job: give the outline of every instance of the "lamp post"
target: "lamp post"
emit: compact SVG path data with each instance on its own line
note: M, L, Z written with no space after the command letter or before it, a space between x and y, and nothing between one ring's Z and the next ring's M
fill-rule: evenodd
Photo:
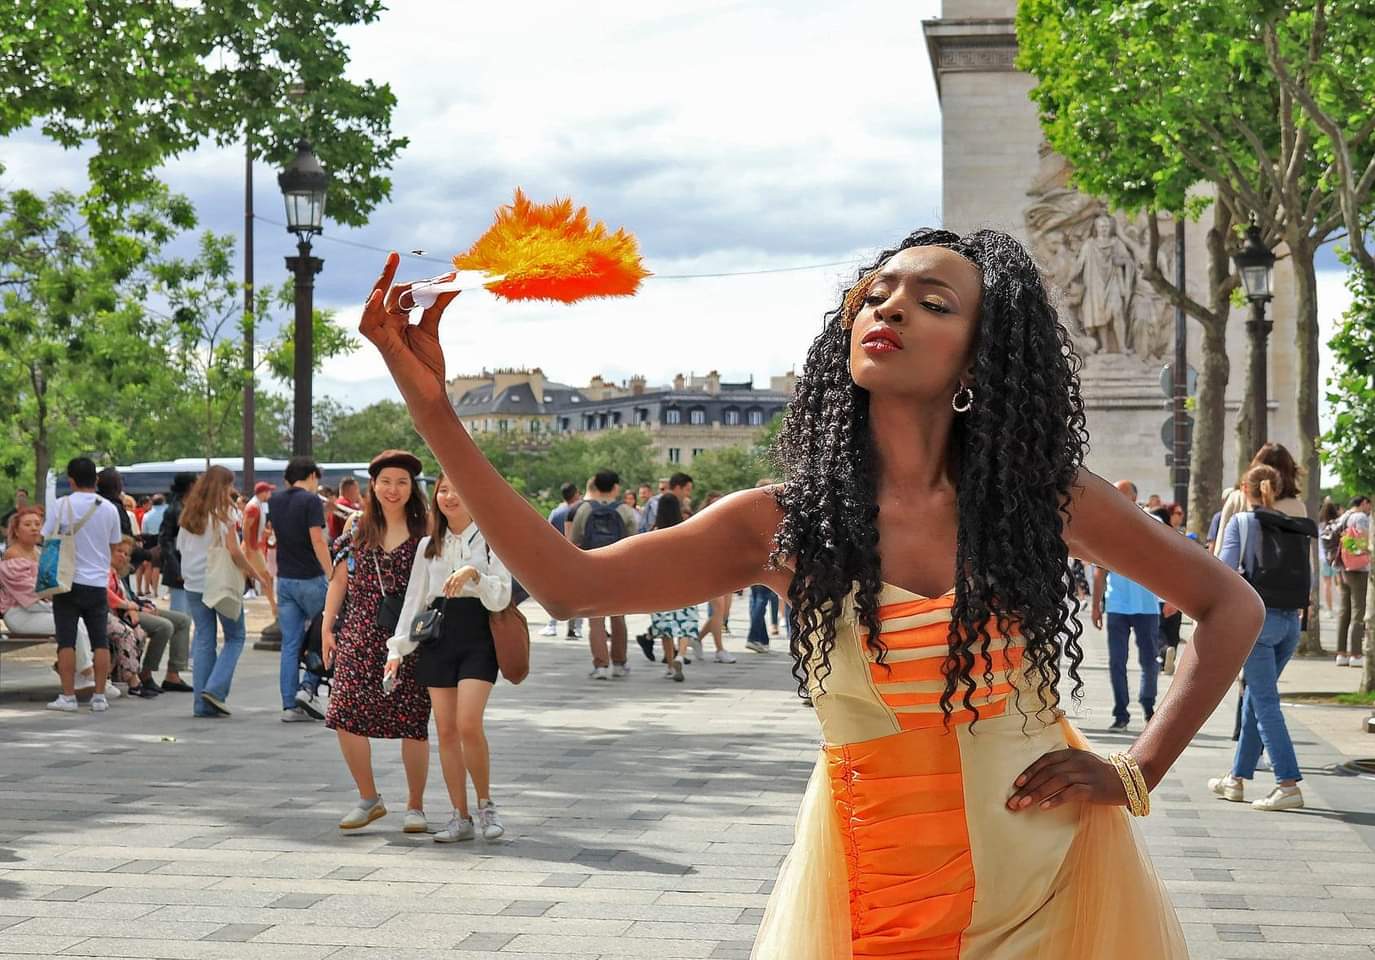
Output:
M288 231L294 233L298 240L298 256L286 257L286 266L295 276L293 455L310 455L312 451L313 295L314 276L322 269L323 261L311 255L310 236L322 232L323 213L329 178L305 139L297 142L297 156L277 178L285 200Z
M1266 305L1272 298L1272 272L1276 257L1263 243L1261 232L1253 216L1246 232L1243 248L1232 257L1240 274L1245 293L1252 306L1252 315L1246 324L1250 341L1250 360L1254 381L1252 393L1252 452L1256 450L1266 442L1268 413L1267 341L1274 323L1266 317Z

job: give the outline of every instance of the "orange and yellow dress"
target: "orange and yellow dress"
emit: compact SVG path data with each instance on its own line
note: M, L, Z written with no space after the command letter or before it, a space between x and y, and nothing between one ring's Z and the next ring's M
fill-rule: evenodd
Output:
M811 691L823 734L823 748L799 811L795 846L782 867L752 952L753 960L1167 960L1187 957L1181 927L1125 808L1076 802L1045 811L1034 807L1014 813L1005 807L1016 777L1044 752L1088 745L1059 710L1046 708L1022 668L1021 638L993 639L994 681L977 692L978 722L966 710L956 710L947 726L939 706L954 594L929 600L888 584L879 596L886 664L877 664L855 619L852 597L841 616L825 689Z

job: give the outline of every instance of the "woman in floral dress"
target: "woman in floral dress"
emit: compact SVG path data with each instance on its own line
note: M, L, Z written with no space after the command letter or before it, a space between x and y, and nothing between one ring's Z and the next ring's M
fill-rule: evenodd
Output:
M428 833L422 805L429 763L428 731L431 703L426 689L414 680L414 657L405 659L388 693L383 686L388 640L396 626L387 619L388 606L399 613L417 548L428 527L428 509L422 492L415 480L421 469L420 461L408 452L391 450L378 455L369 465L371 480L362 517L337 543L322 627L322 655L334 672L325 724L336 731L342 754L359 791L359 803L338 824L344 831L363 827L387 813L373 776L370 739L401 739L408 793L403 832Z
M687 607L652 613L649 634L651 640L656 638L662 641L666 667L665 678L678 682L684 682L683 663L688 657L689 645L695 642L700 646L698 608L696 604ZM654 530L666 529L677 525L684 520L681 502L672 492L659 495Z

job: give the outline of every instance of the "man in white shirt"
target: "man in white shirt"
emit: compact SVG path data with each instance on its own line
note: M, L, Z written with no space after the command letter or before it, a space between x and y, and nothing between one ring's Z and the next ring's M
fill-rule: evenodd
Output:
M53 616L58 646L58 669L63 691L47 708L65 712L74 712L78 709L75 694L75 650L79 622L84 623L93 653L96 691L91 700L91 712L102 712L108 708L105 690L110 664L107 631L108 602L107 591L112 547L122 541L119 514L114 504L96 494L97 470L93 460L79 456L68 463L67 473L73 492L57 501L45 518L43 532L45 537L73 531L75 562L71 590L53 596Z

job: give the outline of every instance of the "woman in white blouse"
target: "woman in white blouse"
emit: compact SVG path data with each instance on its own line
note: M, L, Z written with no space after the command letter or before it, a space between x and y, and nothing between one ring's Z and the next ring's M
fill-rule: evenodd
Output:
M483 726L485 707L499 673L488 614L504 610L511 600L512 579L504 566L488 547L454 487L441 474L436 485L432 512L432 534L419 543L396 632L390 642L386 676L395 676L402 658L417 648L409 633L414 618L432 606L442 611L443 623L439 638L421 645L415 669L416 680L428 688L435 717L442 771L455 812L446 826L434 835L435 842L453 842L474 839L479 826L485 840L496 840L505 830L490 796L490 754ZM466 782L469 776L473 782L480 825L476 825L469 811Z

